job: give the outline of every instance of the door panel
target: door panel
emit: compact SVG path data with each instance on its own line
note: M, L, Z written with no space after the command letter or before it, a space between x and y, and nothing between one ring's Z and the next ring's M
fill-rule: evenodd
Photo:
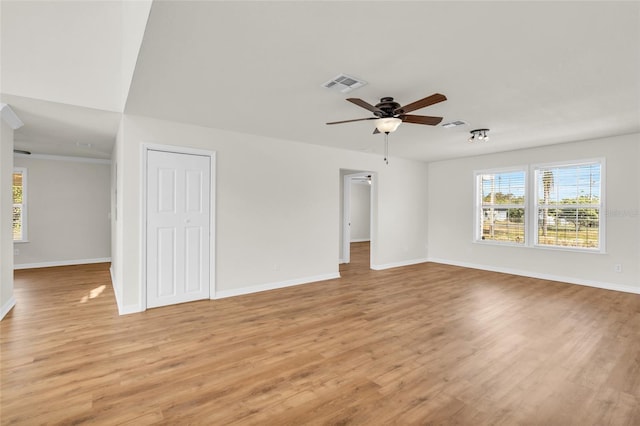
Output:
M158 297L170 297L175 295L175 243L175 229L171 228L161 228L157 230L157 253L158 259L156 264L157 268L157 293Z
M211 170L210 157L204 156L149 150L147 154L147 253L146 267L147 287L147 307L161 306L209 298L210 264L210 182Z
M167 169L157 169L158 177L158 190L160 191L158 195L158 212L167 213L175 213L176 201L175 197L176 171Z
M198 213L202 211L202 173L197 171L191 170L186 171L187 188L187 192L186 211L193 213Z
M187 265L186 266L186 286L188 292L198 292L202 290L201 269L199 264L199 260L202 256L202 233L200 227L190 227L186 229L186 240L185 244Z

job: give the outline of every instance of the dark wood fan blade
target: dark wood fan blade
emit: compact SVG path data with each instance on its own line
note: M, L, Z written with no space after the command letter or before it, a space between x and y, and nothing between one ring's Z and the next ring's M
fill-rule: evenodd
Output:
M348 120L333 122L329 122L325 124L329 125L338 124L353 122L361 121L374 120L378 118L379 117L369 117L371 118L365 118Z
M403 122L416 124L431 125L437 125L444 119L441 117L426 116L416 115L410 115L404 114L399 116Z
M440 102L447 100L446 96L437 93L419 100L396 109L393 114L402 114L406 113L426 107Z
M346 100L355 104L372 112L378 112L382 113L382 111L378 108L358 98L348 98Z

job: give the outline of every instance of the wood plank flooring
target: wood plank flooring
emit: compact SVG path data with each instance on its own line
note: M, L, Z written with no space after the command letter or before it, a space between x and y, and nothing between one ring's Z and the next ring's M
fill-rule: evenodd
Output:
M300 425L304 424L363 425L416 424L505 425L640 425L640 296L623 293L436 264L423 264L383 271L368 270L368 243L353 244L352 263L341 268L341 279L214 301L203 301L150 310L139 314L118 316L107 264L15 271L16 308L0 323L1 365L0 424L115 424Z

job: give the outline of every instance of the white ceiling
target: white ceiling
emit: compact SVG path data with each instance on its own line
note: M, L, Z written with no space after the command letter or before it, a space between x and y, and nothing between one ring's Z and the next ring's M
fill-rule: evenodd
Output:
M16 132L16 147L35 139L45 148L47 135L72 151L90 138L61 129L36 114L48 109L71 120L77 112L77 125L95 128L95 139L114 139L118 121L105 110L130 113L301 142L382 153L383 136L372 134L372 121L329 126L324 122L368 117L371 113L343 100L355 96L375 105L382 96L392 96L402 105L439 91L449 100L413 113L444 116L444 122L463 119L470 125L449 129L404 123L390 138L392 155L429 161L636 132L640 132L640 2L336 2L154 1L145 30L146 8L130 6L138 2L15 2L2 0L2 101L11 104L27 125ZM345 95L319 86L341 72L364 79L369 85ZM467 144L468 131L480 127L490 128L491 142L479 145ZM100 143L99 157L106 155L108 142ZM123 101L131 74L133 78L125 105Z
M101 158L110 157L131 80L150 7L151 0L120 1L25 1L4 0L0 3L1 59L0 95L2 102L9 104L26 125L15 132L15 147L36 153Z
M110 158L121 117L121 113L46 101L9 95L3 95L3 102L8 103L26 125L14 132L14 142L15 148L41 154L98 158L106 159Z

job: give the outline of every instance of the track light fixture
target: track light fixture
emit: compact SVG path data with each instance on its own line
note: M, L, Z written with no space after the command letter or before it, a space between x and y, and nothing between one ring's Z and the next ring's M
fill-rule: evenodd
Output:
M489 130L490 129L476 129L471 131L471 135L468 140L470 143L479 142L485 142L489 140L489 138L487 134Z

